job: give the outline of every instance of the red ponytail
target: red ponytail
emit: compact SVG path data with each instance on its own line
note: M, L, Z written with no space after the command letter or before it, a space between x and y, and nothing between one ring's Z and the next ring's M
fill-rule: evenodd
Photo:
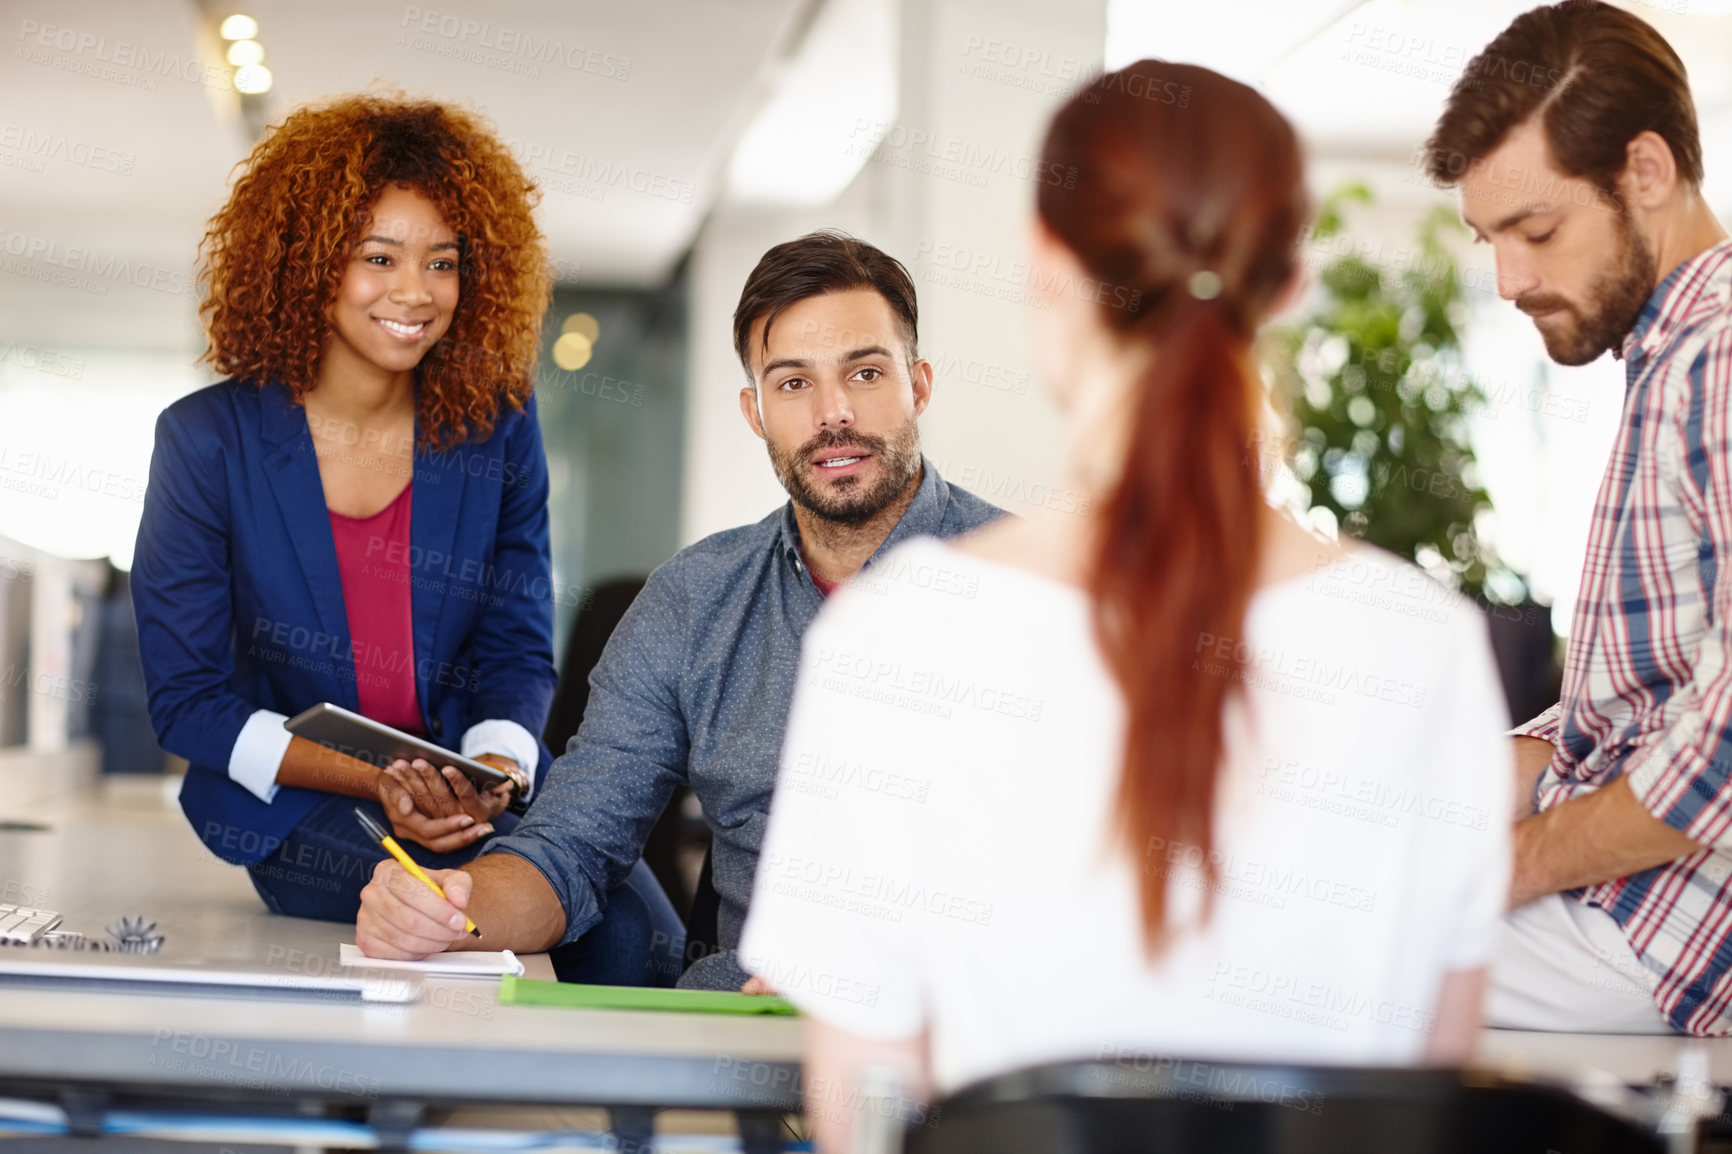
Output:
M1125 339L1151 345L1150 366L1134 387L1132 427L1121 478L1100 507L1098 541L1089 580L1098 645L1126 700L1125 760L1119 789L1121 834L1138 863L1145 940L1152 954L1166 942L1170 847L1196 847L1208 882L1214 882L1213 822L1226 707L1243 688L1240 666L1199 652L1226 638L1237 650L1259 563L1263 497L1256 455L1247 451L1254 426L1256 387L1249 365L1253 328L1291 275L1305 204L1297 142L1287 122L1254 91L1205 69L1144 60L1094 82L1057 114L1044 150L1049 164L1075 167L1081 176L1073 190L1043 185L1038 209L1044 222L1101 281L1130 287L1131 308L1103 307L1103 317ZM1183 91L1184 104L1149 95Z
M1125 836L1143 867L1141 902L1148 945L1157 949L1166 927L1167 846L1198 846L1211 884L1216 870L1211 850L1215 774L1223 756L1223 709L1242 684L1235 677L1203 673L1198 650L1211 638L1239 637L1257 566L1262 491L1257 463L1245 450L1252 425L1250 390L1243 371L1244 345L1223 321L1222 309L1205 302L1190 302L1173 321L1141 386L1123 477L1102 508L1099 544L1091 577L1097 638L1107 665L1129 700L1125 769L1118 789Z

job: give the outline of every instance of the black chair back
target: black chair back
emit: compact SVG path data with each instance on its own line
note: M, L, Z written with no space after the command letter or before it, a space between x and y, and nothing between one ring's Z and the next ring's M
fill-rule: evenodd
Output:
M560 679L551 704L543 738L549 750L557 757L565 752L570 739L580 728L586 709L590 690L588 680L610 637L647 580L643 577L633 576L613 579L585 590L563 653Z
M719 895L713 885L713 844L705 853L686 917L687 935L685 950L685 969L696 961L720 950L719 919Z
M1021 1071L969 1087L910 1119L906 1154L1250 1154L1514 1154L1663 1154L1666 1145L1649 1128L1604 1112L1562 1089L1441 1070L1260 1066L1137 1056L1105 1061L1066 1063Z

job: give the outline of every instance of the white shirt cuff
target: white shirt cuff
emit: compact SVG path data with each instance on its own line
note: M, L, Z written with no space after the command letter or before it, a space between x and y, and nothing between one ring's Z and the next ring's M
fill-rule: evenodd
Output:
M284 727L288 716L274 711L261 709L254 712L245 723L232 748L228 768L229 777L266 803L272 802L279 788L276 779L280 766L293 737Z
M496 754L512 758L524 772L529 782L522 794L527 801L533 791L534 777L539 761L539 741L520 724L506 719L487 719L472 725L464 734L458 752L465 757L473 758L481 754Z

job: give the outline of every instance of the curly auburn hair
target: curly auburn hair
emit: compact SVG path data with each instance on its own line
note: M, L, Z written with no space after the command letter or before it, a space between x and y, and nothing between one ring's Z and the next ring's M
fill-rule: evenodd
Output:
M257 142L224 207L211 218L200 247L204 296L199 309L210 344L202 359L227 377L282 383L298 400L314 387L331 327L327 314L377 197L391 184L405 185L428 199L459 238L459 300L450 327L417 367L417 412L423 447L447 449L468 438L489 436L503 403L520 412L533 390L540 324L550 299L547 247L531 213L541 194L489 126L473 113L441 103L356 94L296 110Z

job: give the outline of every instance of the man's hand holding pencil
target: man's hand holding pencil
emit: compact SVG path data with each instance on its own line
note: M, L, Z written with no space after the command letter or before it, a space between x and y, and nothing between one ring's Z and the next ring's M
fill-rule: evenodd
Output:
M447 950L456 942L481 936L466 912L473 880L464 870L422 870L388 833L359 808L355 812L362 825L392 856L378 864L366 889L357 922L356 945L366 955L383 959L414 960Z

